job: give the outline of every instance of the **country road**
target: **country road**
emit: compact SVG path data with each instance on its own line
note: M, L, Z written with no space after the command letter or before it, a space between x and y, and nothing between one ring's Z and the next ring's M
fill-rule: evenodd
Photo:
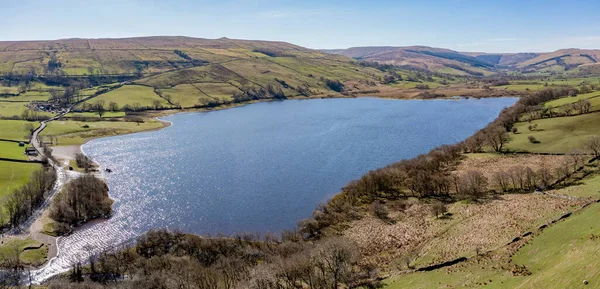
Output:
M39 134L46 128L47 123L59 119L70 111L70 108L48 120L42 121L40 122L40 126L33 132L30 142L34 148L38 151L40 157L47 157L49 163L55 170L57 175L57 179L53 187L48 193L45 200L25 222L16 228L9 231L8 236L18 238L24 238L29 237L47 245L48 249L48 258L51 259L58 255L57 238L43 234L41 232L43 225L42 221L44 213L50 205L52 200L61 189L67 178L67 174L61 164L44 155L44 151L42 148L42 144L39 138Z
M44 201L24 223L8 232L7 237L12 238L30 238L39 242L46 244L48 248L47 258L48 260L43 267L47 266L52 263L59 253L58 246L59 237L50 236L42 233L44 223L48 217L48 209L51 204L54 197L61 191L63 186L70 180L72 180L82 175L79 172L66 170L63 164L46 155L43 149L43 141L40 137L40 133L47 127L48 123L58 120L70 112L74 107L83 102L87 101L105 93L111 91L128 83L129 82L122 82L117 85L97 94L92 95L72 104L67 108L48 120L40 121L40 126L36 128L33 132L29 143L34 147L39 154L39 158L46 158L48 162L55 170L57 175L57 179L52 189L48 192ZM29 285L29 280L25 282Z

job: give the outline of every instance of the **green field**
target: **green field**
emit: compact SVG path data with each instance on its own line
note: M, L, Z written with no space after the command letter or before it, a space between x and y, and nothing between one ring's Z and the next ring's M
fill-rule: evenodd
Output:
M31 247L35 248L43 244L39 242L31 239L14 239L4 244L0 245L0 259L7 259L14 258L16 255L15 249L20 251L20 257L21 261L27 265L33 266L37 266L41 265L46 262L47 257L48 249L46 245L42 246L38 249L34 249L22 250L27 247Z
M566 153L578 149L582 150L585 142L591 136L600 134L599 126L600 122L600 113L592 113L583 115L535 120L531 122L522 122L515 125L519 132L518 134L510 134L511 139L506 148L513 151L523 151L539 153L543 152L548 153ZM538 131L529 131L528 126L534 124L538 124ZM532 135L540 143L531 143L527 138Z
M173 103L179 103L183 107L192 107L198 104L200 99L211 99L201 92L197 88L190 84L181 84L171 88L161 89L157 90L165 97L171 97Z
M120 84L118 83L111 83L113 84L109 84L98 86L93 87L80 90L77 93L81 96L90 96L102 89L109 88Z
M3 199L10 193L15 189L26 183L33 172L42 167L38 164L32 163L21 163L4 161L0 161L0 203L3 203Z
M547 102L543 105L546 107L558 107L562 105L574 103L580 100L584 99L588 99L592 105L591 110L593 111L600 110L600 92L591 92L593 93L581 94L574 97L565 97L555 100Z
M165 125L159 121L154 120L150 120L140 124L135 122L115 121L84 122L76 121L54 121L49 123L46 129L40 134L45 137L52 136L57 137L57 142L53 145L77 145L82 144L93 138L111 136L161 128ZM86 125L90 127L85 128Z
M15 94L19 93L19 87L17 86L13 86L7 87L9 86L4 86L0 85L0 94Z
M531 83L527 84L521 84L515 83L517 84L513 84L500 86L493 87L496 89L503 89L519 91L526 91L531 90L531 91L535 90L539 90L544 88L544 84L535 84Z
M228 83L196 83L195 86L207 94L212 98L216 98L222 100L229 101L227 100L232 100L232 96L236 93L240 93L241 90L234 86Z
M144 108L147 107L153 107L153 101L159 101L160 105L164 107L169 107L170 105L163 99L158 96L153 90L153 88L139 85L126 85L89 100L87 103L93 104L102 99L105 103L105 108L108 109L109 102L116 102L121 109L126 105L133 107L137 105Z
M21 102L0 102L0 116L5 117L19 116L20 117L22 112L27 109L26 104L27 106L27 103Z
M18 102L0 101L0 117L11 117L15 116L20 117L23 111L27 110L27 102ZM53 115L52 113L41 111L36 111L37 115L42 116L52 117Z
M27 160L27 158L25 154L24 153L25 148L24 147L20 147L18 143L14 142L0 141L0 157L3 158L7 158L21 160ZM31 145L26 145L29 146Z
M79 117L84 118L99 118L99 117L98 113L94 112L71 112L67 114L66 113L65 117L70 118L75 118ZM122 111L110 112L112 111L106 111L102 116L102 118L117 118L126 116L126 113Z
M600 174L596 174L592 176L585 179L579 184L558 190L557 193L571 196L580 197L587 197L600 198Z
M598 255L600 251L600 239L592 237L600 235L600 226L597 221L600 217L600 204L596 203L567 219L551 226L530 240L512 256L507 259L499 259L505 253L504 249L499 249L500 254L490 258L486 257L471 261L463 265L452 266L447 269L440 269L428 272L416 272L392 278L385 281L384 289L475 288L582 288L600 288L600 271L594 269L600 268L600 259ZM558 194L600 197L600 176L596 175L585 180L581 186L565 188L554 192ZM533 274L527 276L514 276L509 270L514 264L523 265ZM590 282L587 286L582 285L583 280Z
M532 275L524 279L517 288L579 288L583 286L583 280L589 280L588 288L600 288L600 263L600 240L592 236L600 236L600 227L598 223L600 216L600 204L594 204L580 213L546 230L518 251L512 260L517 264L524 265L531 271Z
M4 139L22 141L28 141L29 135L28 126L33 126L34 128L39 126L39 122L31 122L19 120L0 120L0 139Z
M21 94L17 96L7 97L0 97L0 101L16 101L20 102L41 101L46 101L50 98L50 94L49 92L39 91L28 91L26 92Z

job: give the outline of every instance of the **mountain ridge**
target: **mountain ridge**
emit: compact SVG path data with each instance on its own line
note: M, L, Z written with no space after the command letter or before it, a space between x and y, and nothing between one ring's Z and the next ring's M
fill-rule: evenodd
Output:
M437 72L456 74L486 75L505 70L528 72L568 72L583 73L600 71L600 50L571 48L558 50L553 52L490 53L482 52L462 52L449 49L425 46L366 46L362 47L352 47L345 49L326 49L321 51L328 53L343 55L360 60L431 70ZM484 68L485 72L479 69Z

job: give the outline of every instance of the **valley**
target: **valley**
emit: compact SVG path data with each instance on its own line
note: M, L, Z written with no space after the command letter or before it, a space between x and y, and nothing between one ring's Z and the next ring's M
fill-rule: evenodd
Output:
M44 148L53 149L60 168L77 177L89 171L107 182L117 211L125 193L140 185L114 184L112 175L102 170L116 168L116 176L121 165L108 157L120 153L126 159L142 147L127 140L172 132L180 124L163 121L188 115L169 115L184 112L196 115L237 114L210 123L226 132L211 137L235 145L232 136L244 133L224 126L254 106L279 111L282 105L304 101L333 104L316 107L291 109L286 116L316 111L331 118L335 107L344 107L337 98L364 104L344 111L355 117L364 114L373 97L407 100L405 105L436 99L433 103L468 103L474 106L445 108L431 104L431 112L465 110L464 116L472 114L479 127L462 128L460 118L453 118L442 131L432 130L415 120L409 120L427 140L446 133L450 138L426 145L415 142L403 129L386 124L393 118L376 119L363 138L373 140L364 146L383 147L378 135L398 134L398 151L384 148L373 154L390 156L374 163L332 163L320 175L338 175L336 167L357 168L306 204L303 210L272 230L258 225L250 231L263 233L246 237L230 255L221 251L222 262L252 259L246 250L251 247L268 257L243 263L243 275L232 277L215 273L216 279L247 285L263 278L286 284L294 260L287 258L304 250L321 250L319 246L340 237L352 242L356 259L348 260L346 287L381 283L384 288L511 287L517 288L574 286L587 278L594 287L596 278L569 269L571 258L577 258L579 267L594 266L591 258L599 228L587 227L595 213L598 187L598 157L591 141L598 137L600 75L595 74L596 54L594 50L562 50L551 53L480 54L425 47L374 47L322 52L280 42L174 37L145 37L118 39L71 39L51 41L0 42L0 220L8 240L0 249L3 259L21 264L41 280L81 265L87 275L91 274L87 265L58 258L46 264L52 245L36 237L38 233L57 235L69 232L61 246L74 246L84 234L103 234L116 231L94 231L94 224L131 223L135 216L120 219L118 210L114 215L90 214L100 219L84 225L86 217L65 227L44 216L42 228L31 232L25 223L45 198L28 201L15 197L19 188L31 186L32 173L53 171L47 160L53 154L43 148L37 157L23 155L39 122L66 112L39 133ZM195 270L221 270L217 261L198 264L186 253L170 251L161 256L166 265L181 257ZM121 234L132 243L145 230L167 227L201 235L217 234L219 230L202 231L168 222ZM134 268L119 268L117 272L97 270L102 277L156 274L168 282L177 279L175 271L140 273ZM520 101L499 115L479 115L487 102L511 100L508 96L520 97ZM241 240L247 226L238 223L253 220L249 215L236 222L213 226ZM285 189L284 180L268 176L260 184L280 180L269 188L293 192L311 185L295 182ZM315 155L337 141L349 141L349 135L325 141L322 137L310 145ZM268 130L292 127L301 120L265 119L253 117L272 125ZM159 143L159 150L195 149L188 144L173 144L170 136ZM82 150L98 163L86 169L74 154ZM235 147L223 151L215 144L218 159L204 160L213 163L236 154ZM266 152L258 158L271 165L257 170L274 169L281 165ZM124 247L122 251L98 252L97 259L106 262L100 254L116 258L135 247ZM271 270L256 278L260 266L277 266L278 262L287 264L281 271ZM358 149L340 145L337 149L349 155ZM320 134L339 133L341 122ZM569 260L561 255L567 243L572 245ZM299 194L304 196L328 185L322 184ZM288 143L270 149L294 151ZM399 107L393 112L404 117L411 114ZM317 184L317 178L304 175L300 167L297 173ZM135 152L119 152L121 142ZM210 145L202 138L192 141L196 145ZM153 255L135 255L146 263ZM430 268L457 259L458 264ZM278 252L287 246L293 247L288 255ZM168 220L152 213L144 218ZM137 192L140 200L152 189ZM299 155L311 151L306 147L295 152ZM259 146L243 155L258 154ZM202 172L203 177L222 170L215 170ZM336 153L332 152L318 158L324 160ZM351 120L340 111L339 119ZM430 117L448 121L448 116ZM561 282L551 276L561 273ZM132 180L139 174L128 171ZM203 121L199 120L185 124L191 126ZM275 238L266 232L282 234ZM422 149L405 155L412 148ZM370 107L380 113L384 108Z

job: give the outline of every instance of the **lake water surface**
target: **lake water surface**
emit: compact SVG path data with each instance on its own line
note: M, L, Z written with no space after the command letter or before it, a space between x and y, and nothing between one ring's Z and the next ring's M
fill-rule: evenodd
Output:
M388 100L372 98L292 100L259 103L231 109L201 113L186 113L164 117L174 125L162 130L93 140L84 146L82 150L105 168L114 170L107 176L111 197L115 200L113 218L86 226L59 241L59 256L35 275L40 280L67 269L74 260L87 256L89 251L106 249L136 237L149 229L166 227L203 235L228 234L239 232L273 232L294 228L297 221L310 216L315 207L340 191L345 184L371 170L405 158L410 158L443 144L451 144L463 140L495 119L501 110L515 102L515 98L452 100Z

